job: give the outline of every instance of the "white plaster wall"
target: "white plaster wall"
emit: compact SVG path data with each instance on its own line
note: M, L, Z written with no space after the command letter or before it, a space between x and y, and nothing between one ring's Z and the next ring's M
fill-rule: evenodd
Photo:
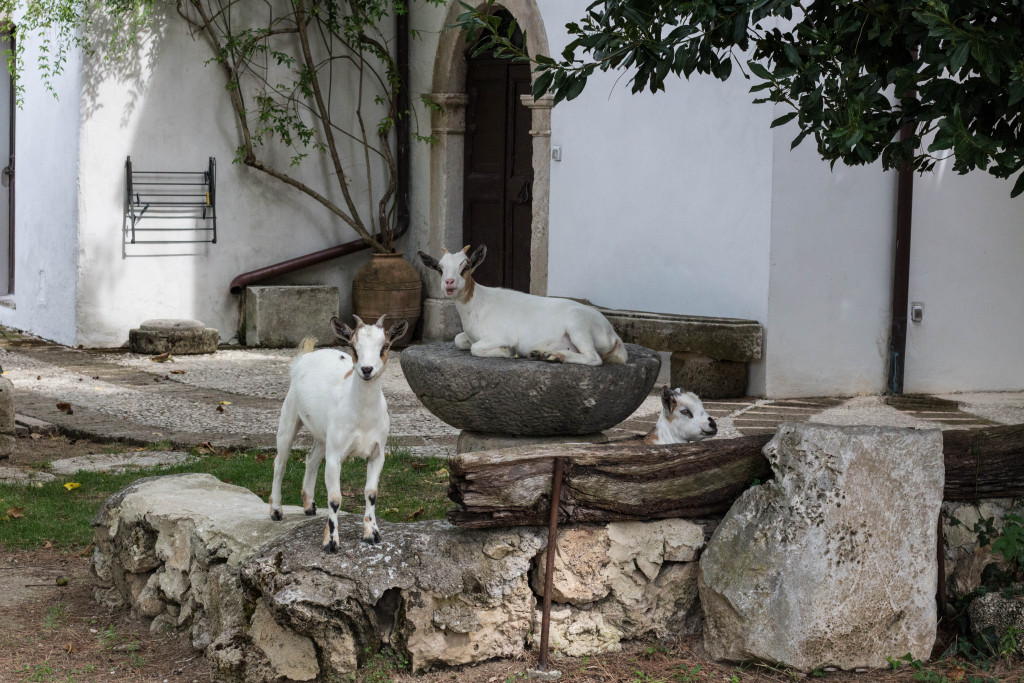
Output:
M3 298L0 308L0 324L28 331L65 344L75 344L76 291L79 285L77 261L78 177L79 108L78 104L82 83L82 65L79 53L70 52L61 74L51 81L59 99L45 89L35 67L38 55L37 42L24 45L26 70L21 79L25 89L23 107L16 112L15 231L15 292Z
M551 163L549 294L588 298L603 306L684 314L734 317L766 321L772 166L771 107L751 104L748 82L739 77L724 83L708 76L672 81L658 95L629 93L626 77L613 73L592 76L584 93L574 101L557 104L552 113L552 145L562 148L563 161ZM580 17L587 4L550 1L542 3L552 52L560 53L568 39L563 25Z
M239 298L228 293L229 282L240 273L355 239L353 230L307 197L264 174L232 162L241 140L217 64L205 65L212 52L204 40L194 40L173 11L168 20L156 24L156 36L148 36L133 59L113 65L98 58L87 59L84 68L85 91L81 127L80 286L77 342L89 346L117 346L126 342L129 330L149 318L195 318L219 330L223 341L235 336L239 322ZM121 238L125 157L130 155L137 170L205 170L210 156L217 157L218 244L148 246L130 245L122 252ZM364 252L279 278L266 284L326 284L340 287L342 314L350 312L350 279L369 256ZM328 188L332 180L323 158L313 152L297 173L311 184ZM357 181L351 190L358 197L363 191ZM326 192L340 202L340 191ZM335 93L349 92L341 85Z
M895 173L883 172L880 165L848 167L837 164L833 171L818 157L811 139L790 152L790 143L798 131L793 124L776 129L772 197L771 265L765 346L766 362L765 394L770 397L789 397L880 393L885 389L890 318L894 237Z
M1021 263L1024 252L1024 197L1009 198L1013 180L1000 180L978 171L961 177L953 172L946 161L933 174L915 177L913 227L912 231L909 301L925 302L924 321L909 324L905 382L906 392L938 392L983 390L1024 390L1024 268Z

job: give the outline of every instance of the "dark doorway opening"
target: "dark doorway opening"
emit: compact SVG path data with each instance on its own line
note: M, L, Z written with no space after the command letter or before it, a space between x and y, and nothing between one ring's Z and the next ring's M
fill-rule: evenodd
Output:
M526 292L530 289L530 251L531 245L533 170L532 162L531 111L521 102L521 96L532 94L530 66L498 58L488 52L473 57L475 46L467 52L467 89L468 99L466 119L463 231L465 244L486 245L489 255L473 276L480 284L504 287ZM505 25L511 24L512 16L503 10L497 13ZM514 40L522 40L521 32L517 29Z
M15 122L16 100L15 83L7 67L6 55L14 55L15 41L12 27L11 32L0 35L0 54L4 55L2 74L0 74L0 163L5 163L5 167L0 172L0 249L0 295L9 295L14 293L15 277L15 219Z

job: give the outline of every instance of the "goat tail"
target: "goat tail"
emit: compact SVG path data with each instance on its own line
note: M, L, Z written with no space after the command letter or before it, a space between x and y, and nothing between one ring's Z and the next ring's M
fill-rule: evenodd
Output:
M616 336L613 346L601 357L602 363L609 364L625 364L627 360L627 352L621 340Z
M317 340L313 337L304 337L298 345L295 357L296 359L315 350Z

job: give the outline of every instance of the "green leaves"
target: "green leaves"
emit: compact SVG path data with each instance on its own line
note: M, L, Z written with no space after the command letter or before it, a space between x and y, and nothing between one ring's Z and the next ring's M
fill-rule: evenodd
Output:
M801 3L801 11L794 15L795 0L748 0L724 2L705 0L596 0L579 20L566 25L570 40L558 60L538 55L531 60L538 65L534 95L553 92L556 102L578 98L592 72L624 69L633 92L664 90L671 75L705 74L724 80L732 76L736 55L744 54L744 76L754 79L755 102L786 103L795 111L772 121L773 128L795 120L801 129L793 146L811 135L823 160L859 165L880 160L886 169L908 164L916 170L930 170L939 159L952 155L952 168L960 174L980 169L1007 179L1024 169L1024 29L1019 0L979 3L974 0L911 0L899 3L830 3L819 0ZM487 31L487 23L478 13L467 12L461 27ZM898 131L906 125L913 131L909 141L900 141ZM521 59L530 57L525 50L507 51ZM1012 196L1024 192L1019 175Z

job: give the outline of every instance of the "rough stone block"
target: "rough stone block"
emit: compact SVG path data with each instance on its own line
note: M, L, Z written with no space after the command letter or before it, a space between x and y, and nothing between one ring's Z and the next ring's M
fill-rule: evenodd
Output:
M569 443L609 443L609 438L604 432L572 436L518 436L503 434L483 433L467 431L462 431L458 437L456 453L474 452L543 444L543 445Z
M928 660L936 637L937 613L935 598L937 583L936 535L944 483L942 432L926 430L785 423L764 450L776 476L770 482L747 490L735 503L716 530L700 561L699 586L705 621L705 648L713 658L734 661L755 659L807 671L832 665L844 669L884 667L892 653L909 653L920 660Z
M211 353L216 351L219 341L219 332L215 329L206 327L202 322L194 320L162 319L154 319L143 322L138 329L132 329L129 333L129 347L132 352L150 355L168 353L175 355L189 355Z
M658 350L667 350L700 354L714 359L746 362L761 359L762 329L759 322L748 320L678 315L626 310L619 310L598 308L612 324L624 342L636 344Z
M423 328L422 339L424 343L435 343L452 341L458 333L463 331L461 320L453 300L445 299L426 298L423 304Z
M247 288L245 294L244 327L244 341L246 345L274 348L295 347L304 337L314 337L322 344L334 344L335 336L330 324L330 319L339 314L340 293L338 287L320 286L260 286Z
M707 356L692 353L674 352L671 357L671 368L670 379L672 387L678 387L696 394L703 399L717 399L741 397L745 395L747 383L747 362L716 360Z
M997 639L1002 638L1011 632L1011 627L1018 633L1024 630L1024 603L1018 597L1005 595L998 592L986 594L974 599L970 604L968 610L972 634L979 635L990 629ZM1024 654L1024 641L1017 637L1016 642L1016 654Z

